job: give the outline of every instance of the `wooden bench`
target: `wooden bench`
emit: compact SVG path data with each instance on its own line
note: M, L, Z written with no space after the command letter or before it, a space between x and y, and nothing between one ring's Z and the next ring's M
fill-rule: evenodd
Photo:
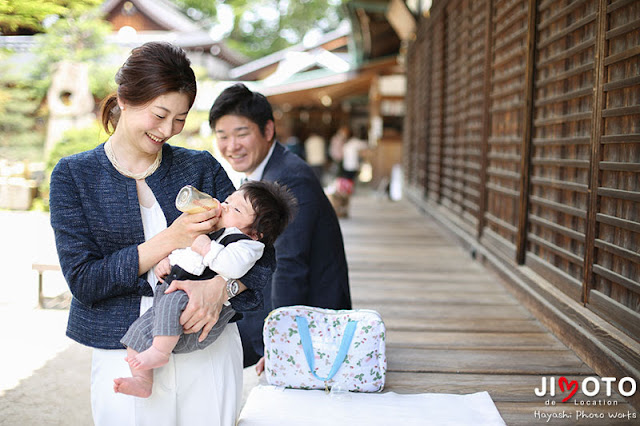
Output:
M33 263L32 266L32 270L36 270L38 273L38 307L43 309L44 305L45 298L43 295L43 273L46 271L61 271L60 264L55 264Z

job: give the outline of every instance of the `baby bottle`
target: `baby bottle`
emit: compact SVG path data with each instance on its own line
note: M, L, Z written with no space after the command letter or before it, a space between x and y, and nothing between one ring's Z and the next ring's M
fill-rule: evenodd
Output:
M198 190L190 185L185 185L179 192L176 198L175 204L177 209L183 212L191 214L213 209L218 208L220 204L219 201L209 195Z

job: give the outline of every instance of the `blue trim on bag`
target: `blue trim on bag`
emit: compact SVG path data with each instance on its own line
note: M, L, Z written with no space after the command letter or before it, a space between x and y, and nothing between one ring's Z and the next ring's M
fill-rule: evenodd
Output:
M318 380L325 382L325 383L333 378L346 358L348 351L356 329L357 321L350 321L347 323L340 347L328 376L324 378L319 377L314 370L314 359L315 359L313 347L309 331L307 318L300 316L296 316L295 319L298 326L298 330L300 335L301 341L306 359L311 372Z

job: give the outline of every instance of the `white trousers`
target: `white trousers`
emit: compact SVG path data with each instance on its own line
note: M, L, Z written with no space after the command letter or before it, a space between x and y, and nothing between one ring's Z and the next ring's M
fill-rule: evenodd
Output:
M236 323L230 323L225 329L218 339L206 349L185 354L172 354L167 365L154 370L154 383L151 397L146 399L115 393L113 389L114 378L131 376L128 364L125 360L126 350L110 350L94 349L92 363L91 394L93 419L96 426L233 426L239 414L242 395L242 371L243 363L241 343Z

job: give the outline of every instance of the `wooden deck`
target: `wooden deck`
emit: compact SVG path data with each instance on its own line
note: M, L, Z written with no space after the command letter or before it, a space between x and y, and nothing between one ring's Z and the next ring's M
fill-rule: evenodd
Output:
M422 214L407 201L392 202L363 193L353 198L350 218L341 220L350 271L351 288L354 308L371 308L381 313L387 328L387 354L388 366L386 390L401 393L444 393L463 394L488 390L507 425L531 425L540 424L615 425L640 424L640 416L617 392L608 397L603 382L599 396L587 397L580 391L565 404L560 401L569 394L558 389L556 396L536 397L534 389L540 387L543 377L566 378L581 383L584 378L597 375L569 349L546 329L508 292L501 278L475 260L457 244L437 222ZM609 419L610 414L632 416L625 419ZM593 401L599 405L574 405ZM555 406L545 404L548 400L556 401ZM593 418L577 417L581 412Z

